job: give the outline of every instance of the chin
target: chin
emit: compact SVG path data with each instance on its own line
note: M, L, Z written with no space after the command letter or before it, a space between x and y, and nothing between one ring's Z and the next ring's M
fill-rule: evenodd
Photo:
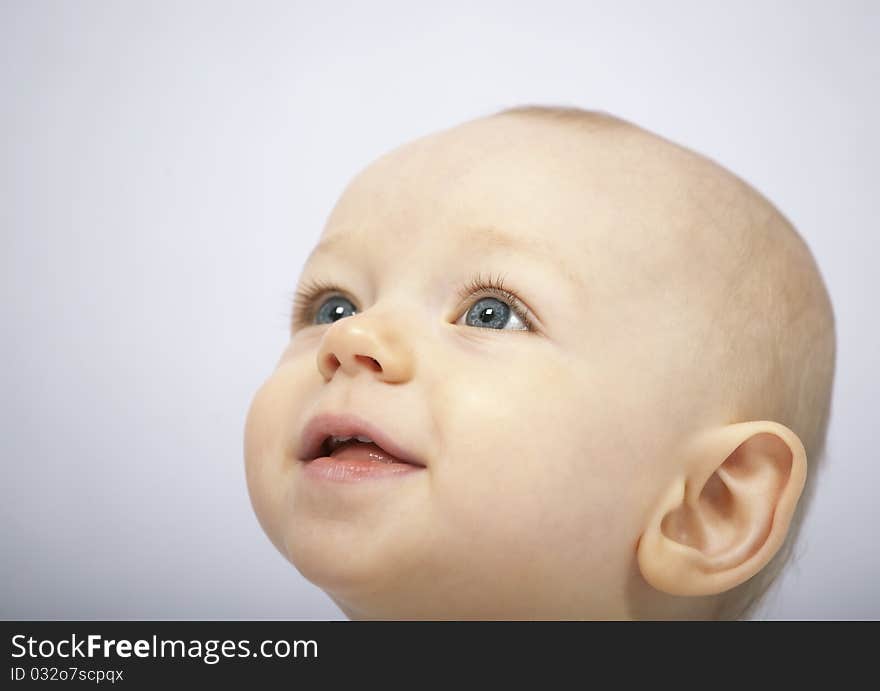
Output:
M361 593L375 591L378 584L395 580L395 572L406 571L401 563L384 544L375 540L366 540L362 531L350 525L340 524L333 526L306 524L302 522L288 531L284 541L287 558L307 580L327 592L351 597Z

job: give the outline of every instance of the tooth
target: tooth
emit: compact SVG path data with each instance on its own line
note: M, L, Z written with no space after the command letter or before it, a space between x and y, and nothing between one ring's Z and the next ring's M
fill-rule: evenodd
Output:
M356 438L358 441L363 442L371 443L373 440L368 437L364 435L358 435Z

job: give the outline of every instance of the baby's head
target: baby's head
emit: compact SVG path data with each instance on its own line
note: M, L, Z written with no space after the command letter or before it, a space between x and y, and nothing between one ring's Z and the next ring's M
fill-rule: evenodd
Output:
M530 619L731 618L745 615L784 565L806 507L823 451L835 362L834 320L829 298L810 251L785 218L748 184L700 155L612 116L570 108L525 107L478 119L408 143L375 161L348 185L327 221L320 243L303 267L288 347L252 402L244 433L249 493L261 525L278 550L352 618ZM349 442L328 457L320 442L331 435L365 435L381 443Z

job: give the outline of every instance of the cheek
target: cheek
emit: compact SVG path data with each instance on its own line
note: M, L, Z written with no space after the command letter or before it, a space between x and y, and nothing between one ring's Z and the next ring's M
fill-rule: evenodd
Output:
M592 423L602 426L585 408L578 381L568 368L549 364L539 369L527 363L497 378L480 383L471 379L454 380L447 385L443 451L435 474L441 510L459 531L492 533L497 538L521 543L528 535L543 541L551 534L563 538L594 512L604 512L609 508L600 489L606 489L610 479L604 476L606 468L613 467L614 459L600 457L606 450L596 447Z
M281 377L276 373L256 392L250 406L245 423L244 438L244 451L247 486L251 502L261 526L276 547L284 553L281 525L284 484L281 477L290 470L286 461L287 429L281 424L291 404L283 392L291 390L281 382Z

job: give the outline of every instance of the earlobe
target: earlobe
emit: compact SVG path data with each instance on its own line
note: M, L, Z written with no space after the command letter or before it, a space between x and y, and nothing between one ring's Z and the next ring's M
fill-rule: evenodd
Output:
M747 580L763 568L782 545L804 485L807 464L806 453L800 440L789 428L771 421L755 421L731 425L705 432L690 442L683 451L682 473L668 486L650 517L636 550L639 567L645 580L655 588L673 595L699 596L721 593Z

